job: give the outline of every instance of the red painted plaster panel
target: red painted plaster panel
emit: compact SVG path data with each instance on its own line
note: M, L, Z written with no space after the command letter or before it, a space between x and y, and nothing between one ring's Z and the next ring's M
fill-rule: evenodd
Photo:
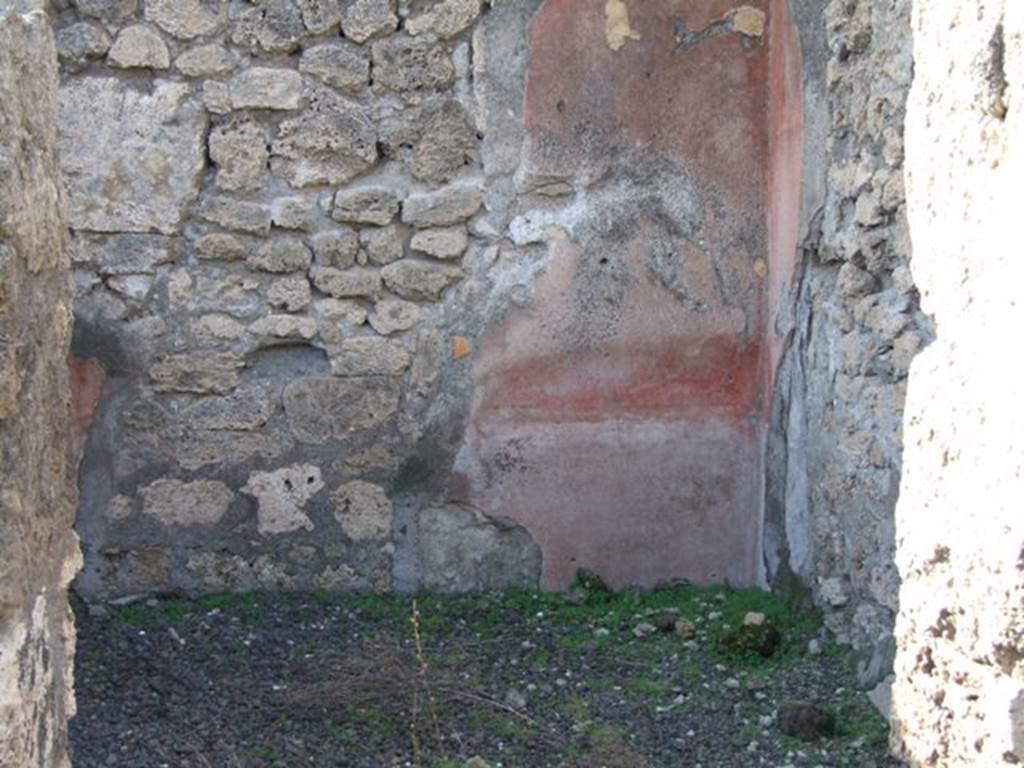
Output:
M736 33L727 21L739 4L721 1L626 0L633 34L615 51L606 37L605 0L547 0L529 25L530 60L524 109L528 137L525 158L527 176L566 178L580 190L560 224L564 236L551 237L545 271L535 281L530 305L512 311L482 339L473 359L475 386L470 423L451 493L493 515L513 519L531 531L544 553L544 587L567 587L578 567L593 568L615 586L652 584L677 578L751 585L760 578L765 267L768 261L764 194L769 182L769 58L766 41ZM745 3L766 11L768 0Z
M597 571L613 588L635 585L649 587L676 577L700 583L756 583L760 530L751 511L757 507L759 460L755 430L744 424L706 423L697 430L685 422L607 420L588 424L500 424L472 434L466 453L473 456L474 487L467 500L477 505L486 497L490 514L509 516L532 532L543 552L542 586L556 591L567 588L579 567Z

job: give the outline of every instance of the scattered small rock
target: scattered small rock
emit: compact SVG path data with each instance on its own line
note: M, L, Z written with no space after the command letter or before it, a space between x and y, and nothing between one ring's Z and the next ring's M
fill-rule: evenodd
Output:
M668 633L673 632L678 618L677 612L671 611L664 611L655 614L649 617L649 622L655 626L659 632Z
M776 715L780 730L787 735L808 742L833 735L835 731L835 716L816 703L802 700L788 700L779 705Z
M685 640L692 640L696 635L696 626L691 622L684 619L679 619L675 621L674 627L675 633Z
M781 643L781 634L775 626L769 623L756 626L745 625L722 633L720 642L723 648L733 651L744 651L757 653L765 658L772 657Z
M760 626L764 625L767 619L765 614L760 612L749 612L744 616L743 626Z
M510 689L505 696L505 703L514 709L521 710L525 709L527 706L527 700L524 694L515 689Z
M646 622L642 622L634 627L632 631L634 636L638 638L643 638L656 633L658 631L657 627L650 623Z
M868 697L871 702L878 711L884 718L888 719L891 711L892 693L892 689L895 678L895 675L889 675L880 683L875 688L868 692Z
M87 606L88 615L92 618L101 619L109 618L111 612L105 605L98 603L88 603Z

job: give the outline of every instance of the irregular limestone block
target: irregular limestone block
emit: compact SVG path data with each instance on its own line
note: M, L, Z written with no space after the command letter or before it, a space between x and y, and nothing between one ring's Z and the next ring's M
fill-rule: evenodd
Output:
M275 273L305 272L309 268L312 262L312 254L302 241L296 238L279 238L267 242L254 253L249 256L246 261L250 268Z
M365 325L367 317L367 312L359 302L330 298L317 301L315 305L315 314L319 317L333 322L349 324L354 327Z
M481 0L442 0L429 8L426 12L407 22L405 28L409 35L432 34L445 39L453 37L466 30L479 18L481 11Z
M440 259L448 260L460 258L465 252L469 243L467 231L462 225L457 227L431 229L423 230L416 233L411 240L411 249L416 252L425 254Z
M411 361L409 354L401 344L392 340L372 336L367 337L347 339L336 349L331 350L331 361L333 373L340 376L398 376L410 367Z
M213 35L225 27L227 20L227 4L213 0L145 0L145 17L170 34L181 39L191 39L196 37Z
M125 298L134 301L142 301L149 293L153 284L153 278L147 275L123 275L109 278L106 282L108 288L114 292L119 294Z
M238 382L238 372L244 365L244 361L228 354L213 354L203 355L182 354L168 356L151 366L149 376L158 391L178 392L226 394L234 390Z
M478 145L480 141L475 123L465 107L453 98L429 100L383 117L380 126L381 153L388 159L398 159L407 164L414 177L435 184L447 182L469 165L475 162L479 154Z
M455 68L445 46L427 41L401 37L395 37L375 43L372 50L374 82L382 87L397 91L436 90L446 88L454 82Z
M240 491L256 498L258 503L258 532L263 535L276 535L304 529L313 531L314 525L304 511L304 507L310 499L323 489L324 485L319 467L307 464L298 464L271 472L256 472L250 475L248 482Z
M366 472L378 471L393 472L397 471L399 464L397 457L383 444L378 444L347 456L336 463L342 468L349 471Z
M454 266L411 261L404 259L381 269L381 275L385 285L393 292L402 298L414 301L438 301L448 288L463 278L462 270Z
M293 0L255 0L243 4L233 3L230 14L231 25L230 36L232 42L246 48L254 55L263 52L272 53L291 53L298 48L306 30L301 10Z
M259 203L237 200L229 197L213 195L205 198L199 206L197 212L200 217L217 224L226 229L231 229L254 234L264 234L269 231L271 224L271 213L269 207Z
M100 566L103 589L109 594L118 595L147 593L165 588L170 581L171 567L171 553L168 548L156 546L143 546L129 549L115 548L105 548L100 551Z
M71 228L102 232L159 232L171 235L179 230L187 206L196 199L205 162L204 136L207 118L202 108L188 99L189 87L183 83L157 82L151 92L139 92L111 78L87 77L68 81L60 90L58 120L61 125L75 125L77 130L60 132L60 155L68 192L68 206Z
M317 265L345 269L354 265L359 248L359 237L355 230L347 227L341 227L318 233L311 238L311 242Z
M321 90L311 98L309 107L302 115L282 123L272 147L272 169L285 177L292 186L301 187L319 184L346 184L374 166L378 160L377 137L373 122L363 106Z
M418 548L423 589L440 592L482 591L512 586L536 587L540 575L541 557L540 548L525 529L510 522L489 518L469 507L449 505L421 511L419 518L419 535Z
M383 335L389 335L394 333L408 330L416 325L420 320L422 313L418 305L406 301L391 299L378 301L369 316L369 321L374 330Z
M297 312L309 305L312 300L312 293L309 281L305 275L293 275L276 280L271 284L267 292L268 303L271 307L289 312Z
M363 43L374 38L389 34L397 29L399 19L395 13L396 0L356 0L346 10L342 17L342 29L346 37L358 43Z
M110 49L111 39L108 33L99 25L89 22L79 22L62 28L56 31L55 36L59 60L65 71L73 73L84 69L90 61L104 56Z
M420 131L410 161L410 169L415 178L435 184L449 181L476 157L478 143L477 132L464 108L455 101L449 101L430 115Z
M364 229L360 234L360 243L369 260L372 264L380 266L392 263L403 257L404 253L404 239L401 233L395 225L391 225L381 228L372 228Z
M258 247L259 240L226 233L211 233L198 238L195 243L196 252L200 259L208 260L237 261L245 259L247 255Z
M209 139L209 149L210 159L218 166L216 182L218 188L227 191L251 191L259 189L269 160L269 150L263 128L253 120L243 118L218 126L211 131Z
M218 273L198 276L196 282L196 308L201 311L222 313L240 318L247 318L259 314L265 310L258 292L260 282L250 276L234 274Z
M339 26L342 16L343 0L297 0L305 26L312 34L319 35L328 33Z
M181 239L157 235L128 234L118 235L101 235L78 233L74 239L74 263L91 266L99 275L154 274L160 265L173 263L180 255Z
M284 392L284 405L291 429L297 439L306 443L321 444L346 438L353 432L372 428L381 425L397 410L400 393L398 384L392 379L376 377L358 378L308 377L290 382Z
M133 25L123 29L118 35L109 52L107 60L110 65L117 68L147 68L157 70L169 69L170 63L170 55L166 44L157 31L147 25Z
M432 193L412 195L405 200L402 210L402 221L417 228L442 227L457 224L465 221L477 213L484 203L484 190L476 184L454 184Z
M260 339L263 344L281 342L309 341L317 335L317 324L314 319L292 315L269 315L256 321L250 328L250 332Z
M224 115L228 114L232 111L231 92L228 83L216 80L208 80L203 83L202 96L203 105L210 114L219 115Z
M364 269L357 269L341 270L324 267L316 267L311 270L313 282L317 289L331 297L342 299L347 298L368 298L377 296L381 291L382 286L380 273Z
M310 231L315 228L319 215L319 209L315 199L298 196L276 198L271 205L272 224L276 227L284 229Z
M363 91L369 86L369 58L359 47L343 41L331 41L310 48L304 51L299 63L299 71L317 78L328 85L354 95Z
M355 542L378 541L385 540L390 536L392 528L392 504L383 488L365 481L355 481L340 486L332 495L335 516L346 536Z
M273 411L273 405L266 389L262 387L247 387L224 397L205 397L187 409L183 415L183 422L194 428L202 430L230 430L249 431L259 429L268 422Z
M390 223L398 213L400 204L399 198L393 190L382 187L365 187L339 191L335 197L332 218L340 222L384 226Z
M172 446L175 460L186 470L196 470L210 466L230 466L247 463L257 459L267 461L276 459L292 446L289 440L282 441L279 435L270 435L257 432L218 430L200 430L187 433L180 438L176 438Z
M332 346L340 345L344 339L349 338L357 328L366 324L367 316L367 311L359 302L350 300L342 300L330 298L317 301L314 307L314 314L319 324L319 334L325 345Z
M289 574L285 563L277 561L270 555L261 555L252 560L238 555L222 552L208 552L198 551L190 554L185 567L199 579L206 589L221 592L244 592L256 590L294 590L296 585L295 577Z
M394 91L436 90L449 87L455 80L455 64L444 46L424 40L415 40L411 38L395 37L374 43L373 53L374 65L374 83Z
M175 69L189 77L215 77L230 74L238 68L238 59L220 44L207 44L186 51L179 55L174 63Z
M317 589L329 591L353 591L365 586L365 583L351 567L346 565L327 567L313 578L314 585Z
M303 89L301 74L292 70L261 67L255 67L241 72L228 82L231 105L234 109L262 109L286 111L298 110L301 106Z
M72 0L71 4L75 6L81 14L106 21L115 22L122 21L132 16L136 11L139 4L138 0Z
M214 525L223 518L234 498L234 493L223 483L211 480L202 480L191 482L184 482L173 479L161 479L139 490L143 500L142 513L166 525Z

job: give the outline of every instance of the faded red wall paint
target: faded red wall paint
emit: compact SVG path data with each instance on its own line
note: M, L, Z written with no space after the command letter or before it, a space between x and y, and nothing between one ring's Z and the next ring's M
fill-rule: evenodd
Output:
M771 0L771 23L768 30L770 55L769 150L770 165L766 189L769 257L768 310L765 350L764 399L766 418L771 404L777 369L785 344L785 338L776 331L775 319L788 295L797 266L796 261L798 245L804 134L802 79L802 53L797 29L790 17L788 0Z
M68 361L70 376L73 420L80 437L84 437L92 423L99 407L106 378L104 368L94 359L84 359L70 356Z
M764 196L791 188L792 155L773 157L776 144L789 152L793 128L769 89L791 86L791 59L769 56L768 41L750 40L730 30L680 51L678 19L692 32L725 18L739 3L711 0L683 4L669 0L627 1L631 24L641 35L614 52L605 39L604 0L548 0L533 19L529 33L530 62L524 111L528 137L526 176L571 179L578 189L583 222L592 213L606 217L590 228L569 223L566 238L549 243L550 256L527 308L511 310L503 323L484 336L474 358L475 386L470 424L451 488L452 495L496 516L511 518L529 529L544 551L544 587L564 589L579 566L598 570L613 586L653 584L675 578L750 584L761 581L762 453L767 364L778 356L766 340L766 264L774 296L788 267L782 254L793 236L790 227L766 226L766 214L790 216L793 198L768 206ZM791 104L792 90L783 95L782 109ZM766 11L769 0L748 3Z
M759 396L760 347L729 336L700 339L684 347L677 345L620 347L614 343L597 350L570 350L550 356L532 358L504 368L495 375L493 381L482 382L484 395L474 412L478 420L551 423L603 421L613 417L685 418L698 421L709 417L743 419Z
M628 3L631 25L641 33L641 40L628 42L618 51L612 51L605 40L604 0L549 0L534 18L530 31L531 62L528 74L525 120L528 132L534 139L531 161L538 173L575 173L587 141L599 136L649 153L684 158L698 185L708 184L732 198L731 203L753 214L760 210L767 135L765 117L768 49L761 43L745 49L743 38L735 33L724 34L681 52L673 28L674 19L683 19L690 29L703 29L742 3L716 0L683 3L655 0ZM744 4L765 9L767 0L753 0Z

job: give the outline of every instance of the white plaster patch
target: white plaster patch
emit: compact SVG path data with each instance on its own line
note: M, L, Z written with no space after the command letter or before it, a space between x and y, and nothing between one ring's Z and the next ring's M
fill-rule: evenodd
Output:
M740 6L731 13L731 26L734 31L749 37L759 38L763 36L766 23L766 15L764 11L751 6Z
M623 0L607 0L605 7L606 23L605 29L608 46L614 51L618 51L630 40L637 40L641 39L640 33L631 27L628 8Z
M304 511L305 504L324 487L320 469L310 464L298 464L272 472L258 472L251 474L248 483L241 491L256 498L258 503L258 531L265 536L286 533L302 529L313 530L314 525Z

